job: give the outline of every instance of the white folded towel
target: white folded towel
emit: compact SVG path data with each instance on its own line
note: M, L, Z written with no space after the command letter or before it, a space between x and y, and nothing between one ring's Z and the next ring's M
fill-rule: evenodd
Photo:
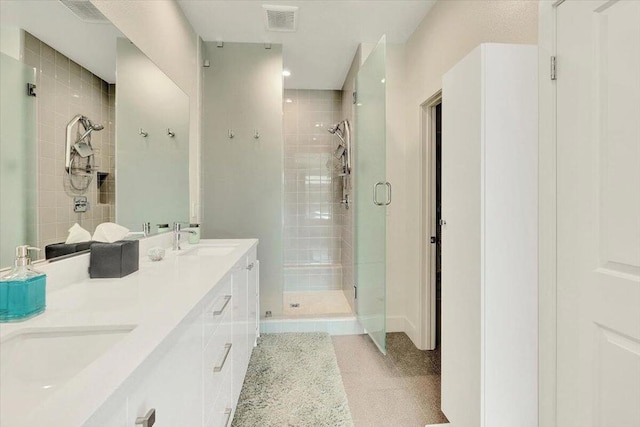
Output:
M68 231L69 233L67 238L65 242L67 244L86 242L91 240L91 233L83 228L79 224L75 223Z
M119 225L111 222L107 222L101 224L97 226L95 231L93 235L93 240L99 242L104 242L111 243L116 241L121 240L128 234L130 230L125 227Z

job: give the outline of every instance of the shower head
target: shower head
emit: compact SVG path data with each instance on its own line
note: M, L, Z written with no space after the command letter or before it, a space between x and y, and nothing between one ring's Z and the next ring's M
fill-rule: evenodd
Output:
M83 117L82 123L86 131L100 131L104 129L104 125L95 124L89 119L87 117Z
M95 124L87 117L86 116L82 116L80 120L85 130L86 131L85 136L89 134L91 132L95 130L96 131L100 131L104 129L104 125Z
M342 142L342 144L346 144L343 131L340 126L345 122L341 122L327 129L329 133L333 134L339 137Z
M83 127L84 127L85 131L76 142L78 143L85 140L93 131L100 131L104 129L104 125L94 124L87 116L82 116L79 120Z
M96 131L100 131L104 129L104 125L94 124L90 122L89 121L92 130Z

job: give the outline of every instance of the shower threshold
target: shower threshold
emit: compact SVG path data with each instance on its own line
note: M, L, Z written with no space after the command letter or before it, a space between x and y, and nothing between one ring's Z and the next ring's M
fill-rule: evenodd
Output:
M260 324L260 332L264 334L275 333L288 333L293 332L297 333L306 332L325 332L331 335L357 335L365 333L354 314L338 316L339 315L302 315L298 316L262 318Z
M333 291L300 291L283 293L283 315L261 319L261 333L312 332L326 332L332 335L353 335L365 333L360 325L344 294L340 289Z

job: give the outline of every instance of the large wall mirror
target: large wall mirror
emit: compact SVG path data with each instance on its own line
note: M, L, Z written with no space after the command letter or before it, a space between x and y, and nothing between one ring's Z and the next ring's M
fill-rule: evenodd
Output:
M88 2L83 9L70 8L62 1L3 1L0 10L0 268L11 265L16 245L28 244L42 249L49 244L65 242L70 227L77 223L91 233L103 222L114 222L141 233L143 223L151 222L153 231L157 224L188 219L189 207L189 98L165 74Z

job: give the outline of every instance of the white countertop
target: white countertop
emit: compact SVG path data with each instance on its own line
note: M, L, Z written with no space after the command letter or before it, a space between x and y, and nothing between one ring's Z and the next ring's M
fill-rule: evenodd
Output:
M70 427L82 425L145 360L194 308L247 251L258 243L255 239L242 240L202 240L200 244L237 245L233 251L223 256L181 256L168 249L164 260L152 263L146 256L146 247L140 249L141 258L139 271L120 279L82 279L73 283L63 284L57 283L47 289L47 309L43 314L23 322L0 324L0 344L15 335L33 330L114 327L136 327L100 357L50 395L39 405L15 417L15 411L0 411L0 425L4 427L46 425ZM184 245L182 253L192 249L192 245ZM8 416L1 413L12 412Z

